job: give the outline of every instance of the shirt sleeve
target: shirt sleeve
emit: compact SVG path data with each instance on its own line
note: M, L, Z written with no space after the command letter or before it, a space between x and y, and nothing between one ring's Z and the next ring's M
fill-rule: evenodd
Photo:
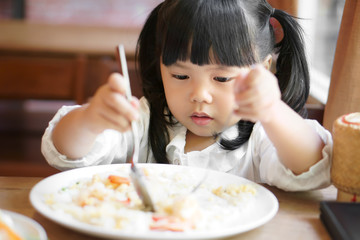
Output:
M254 136L252 140L254 148L253 153L255 164L259 167L260 178L262 182L279 188L288 191L304 191L326 187L331 184L330 177L330 170L332 155L332 149L333 143L331 134L316 121L314 120L306 120L307 124L314 128L321 138L325 145L322 150L322 159L311 167L308 171L296 176L292 171L284 166L278 157L277 152L271 141L266 135L265 131L259 123L254 126Z
M115 163L125 163L129 154L131 154L133 141L132 140L131 131L123 133L109 129L98 135L92 148L88 154L79 159L70 159L66 156L58 152L52 141L52 133L54 128L60 120L63 117L71 111L82 106L76 105L74 106L63 106L55 115L46 129L42 139L41 151L48 163L52 166L60 170L66 170L81 167L100 165ZM148 145L148 138L149 116L150 115L149 110L148 102L143 96L140 100L139 112L140 110L140 118L137 122L140 140L140 145L139 162L147 162L149 152Z
M64 116L71 111L79 107L79 105L74 106L63 106L55 115L48 125L42 138L41 151L48 163L52 166L60 170L66 170L74 168L105 164L109 164L115 161L118 163L125 162L127 154L127 138L128 133L124 134L121 134L114 130L106 130L97 137L91 150L85 157L78 159L70 159L66 156L58 152L52 141L52 133L54 128L60 120ZM123 151L120 151L120 144L122 147Z

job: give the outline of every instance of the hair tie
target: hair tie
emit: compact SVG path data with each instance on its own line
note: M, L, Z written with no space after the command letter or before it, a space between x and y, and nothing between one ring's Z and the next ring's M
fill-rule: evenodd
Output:
M274 17L270 17L269 22L272 27L274 31L275 38L275 42L277 43L281 42L284 37L284 32L282 27L278 20Z
M272 8L270 16L273 16L275 14L275 10L277 9L273 8Z

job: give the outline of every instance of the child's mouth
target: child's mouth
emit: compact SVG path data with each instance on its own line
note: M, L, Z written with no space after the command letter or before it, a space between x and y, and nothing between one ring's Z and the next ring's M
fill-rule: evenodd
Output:
M203 126L207 125L214 119L212 118L206 114L194 114L190 116L192 117L191 118L194 123L198 125Z

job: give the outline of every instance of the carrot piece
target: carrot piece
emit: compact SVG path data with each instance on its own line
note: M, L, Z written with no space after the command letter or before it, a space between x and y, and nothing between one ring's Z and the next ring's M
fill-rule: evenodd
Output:
M130 184L130 180L128 178L115 175L109 175L109 177L108 178L111 183L118 184L118 185L125 184L129 185Z
M181 225L183 224L177 224L173 223L171 224L165 225L155 224L150 226L150 230L165 231L179 232L183 232L185 230L185 226Z
M129 197L125 200L119 201L122 203L128 205L126 204L130 204L131 200Z
M0 220L0 230L6 231L4 232L8 235L9 239L10 240L21 240L22 238L18 235L8 226L2 222Z
M192 228L192 227L191 223L187 222L185 222L175 217L171 216L170 216L153 215L152 218L154 222L154 223L150 225L150 230L165 231L182 232L186 229Z
M163 220L166 221L171 221L170 219L171 217L165 215L161 215L157 214L156 215L152 215L152 220L156 222L159 221Z

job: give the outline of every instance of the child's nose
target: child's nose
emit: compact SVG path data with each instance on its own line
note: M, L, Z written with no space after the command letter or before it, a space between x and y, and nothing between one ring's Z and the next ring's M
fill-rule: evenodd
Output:
M197 83L192 84L191 96L190 97L192 102L200 102L211 103L212 101L212 95L210 91L210 86L209 88L208 84L200 82L195 82Z

